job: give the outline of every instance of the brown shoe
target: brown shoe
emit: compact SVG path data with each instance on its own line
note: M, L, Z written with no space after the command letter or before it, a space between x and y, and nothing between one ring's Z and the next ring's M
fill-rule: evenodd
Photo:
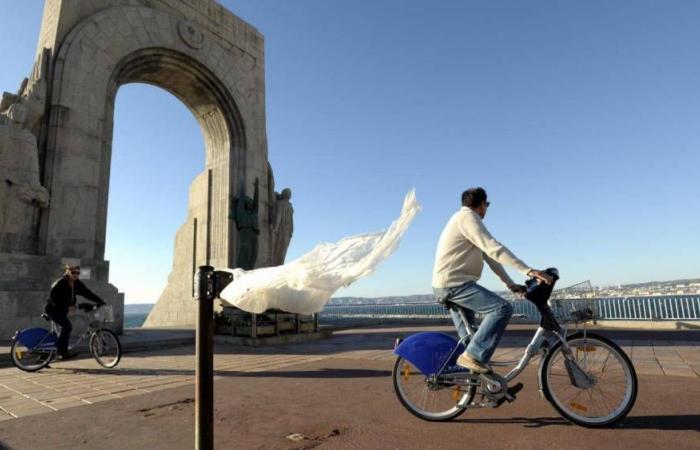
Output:
M492 369L490 365L482 363L472 357L466 353L462 353L456 361L457 365L464 368L468 369L472 372L477 374L488 373L492 372Z

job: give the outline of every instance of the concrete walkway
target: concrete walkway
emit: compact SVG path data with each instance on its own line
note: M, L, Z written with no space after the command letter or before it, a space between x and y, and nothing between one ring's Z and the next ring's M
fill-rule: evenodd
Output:
M191 331L147 331L124 336L125 345L133 347L116 369L103 369L91 358L52 363L50 368L34 373L24 373L11 366L0 369L0 421L43 413L50 413L70 408L128 397L148 394L193 383L195 362ZM340 357L347 359L384 361L389 365L394 358L391 349L394 338L427 329L451 332L451 327L433 327L417 329L410 328L377 328L348 330L336 332L336 337L327 340L282 346L255 348L217 344L215 360L216 376L226 377L232 374L263 372ZM696 379L700 378L700 332L692 331L657 333L630 331L603 332L620 344L631 357L639 375L663 376L678 376ZM508 330L496 355L497 360L515 360L520 357L532 334L532 327L513 327ZM179 340L190 345L166 346L161 343L175 344ZM139 346L151 348L144 350L135 350Z
M274 449L347 448L388 449L463 448L466 444L488 448L635 448L696 448L700 423L696 406L700 399L700 333L604 332L624 346L638 370L640 383L638 402L629 417L614 429L591 430L569 425L537 394L536 361L520 377L526 386L515 403L496 409L469 411L453 423L425 423L409 414L396 399L389 379L394 358L390 349L395 338L430 329L411 327L345 330L326 340L276 347L261 348L218 346L215 361L215 436L217 448L253 448ZM0 369L0 448L42 450L86 448L115 449L192 449L194 438L194 349L193 345L137 351L126 355L117 370L103 370L91 359L62 362L38 373L28 374L11 367ZM515 327L506 332L497 359L512 359L520 354L533 330Z

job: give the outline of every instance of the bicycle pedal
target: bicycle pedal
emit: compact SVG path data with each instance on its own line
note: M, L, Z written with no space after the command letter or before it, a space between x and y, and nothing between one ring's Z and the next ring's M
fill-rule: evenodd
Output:
M502 402L487 400L486 400L479 403L478 407L483 408L497 408Z
M507 391L506 395L503 397L509 402L513 402L516 398L517 393L521 390L522 390L524 386L523 383L517 383L517 384L513 386L508 388Z
M517 383L517 384L513 386L508 388L506 393L502 398L501 396L492 407L496 408L500 406L507 401L510 403L516 400L516 394L525 386L521 383Z

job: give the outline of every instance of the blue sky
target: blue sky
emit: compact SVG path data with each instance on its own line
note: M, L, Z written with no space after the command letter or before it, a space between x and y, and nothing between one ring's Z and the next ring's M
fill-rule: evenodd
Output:
M485 1L457 2L399 1L240 0L220 2L264 33L266 49L266 97L269 155L278 188L292 187L296 229L287 258L299 257L320 242L384 228L398 215L404 193L414 186L423 208L397 252L372 275L335 295L378 296L429 293L434 250L442 227L459 205L459 195L467 186L485 186L492 204L486 222L492 233L532 267L558 266L566 284L588 279L599 285L700 276L700 219L698 173L700 166L700 57L700 3L691 1ZM106 257L111 261L111 282L127 293L127 302L155 301L171 268L174 233L185 219L188 185L203 165L203 138L191 113L172 95L151 86L126 85L117 96ZM32 67L43 1L3 1L3 25L0 29L0 89L14 92ZM482 282L495 290L502 285L489 273Z

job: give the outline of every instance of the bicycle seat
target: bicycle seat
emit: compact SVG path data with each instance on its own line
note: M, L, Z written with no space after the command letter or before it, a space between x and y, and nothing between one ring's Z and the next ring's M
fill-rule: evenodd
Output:
M436 302L440 304L446 308L446 309L451 310L458 311L458 305L448 298L444 298L446 299L441 299Z

